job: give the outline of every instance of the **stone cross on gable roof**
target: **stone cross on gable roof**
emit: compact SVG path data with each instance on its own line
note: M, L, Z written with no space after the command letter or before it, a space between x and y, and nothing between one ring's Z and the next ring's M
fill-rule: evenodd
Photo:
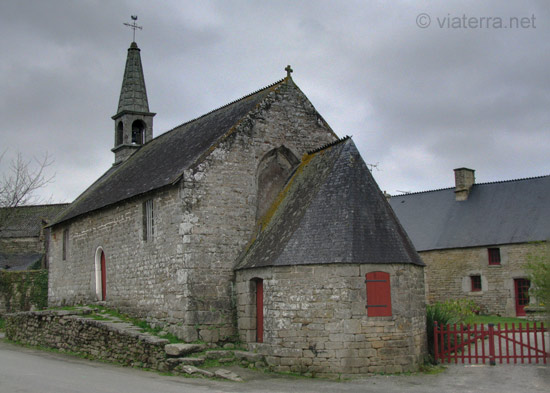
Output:
M287 72L287 77L290 78L291 76L291 74L293 71L290 65L287 65L286 69L285 67L285 71Z

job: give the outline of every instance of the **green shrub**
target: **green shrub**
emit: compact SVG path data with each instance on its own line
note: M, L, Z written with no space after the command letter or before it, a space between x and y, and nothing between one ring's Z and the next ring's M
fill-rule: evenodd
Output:
M537 302L536 305L544 309L547 321L550 323L550 245L549 241L544 243L540 243L537 250L528 255L528 263L526 267L531 283L530 294L534 296Z
M472 317L476 315L479 315L481 311L481 307L472 300L466 299L459 299L457 300L450 300L443 303L435 303L439 307L448 312L452 315L457 319L457 323L463 322Z
M443 325L459 323L460 320L452 306L451 308L447 303L435 303L435 304L427 306L427 322L426 326L427 328L428 350L431 362L435 364L434 336L434 325L436 321L439 326ZM447 341L445 338L445 344Z
M463 323L467 320L480 313L481 309L474 301L466 299L460 299L458 300L451 300L441 303L437 303L427 306L427 326L428 348L430 359L433 363L435 361L434 340L434 323L437 322L439 326L451 325ZM459 345L460 337L452 335L450 339L451 348L457 344ZM444 337L444 349L447 349L448 343L446 334Z
M0 293L3 295L7 312L28 311L33 307L37 309L47 308L48 281L48 270L34 270L32 271L15 271L11 272L5 271L0 271Z

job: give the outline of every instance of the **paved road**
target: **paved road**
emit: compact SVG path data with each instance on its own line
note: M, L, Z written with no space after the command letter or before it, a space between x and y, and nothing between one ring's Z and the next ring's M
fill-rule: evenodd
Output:
M550 367L530 365L522 366L451 366L443 373L436 375L390 376L378 376L347 382L335 382L312 379L266 375L261 373L240 371L247 381L243 383L234 383L190 378L163 376L153 372L125 368L109 364L89 361L61 354L45 352L24 348L0 341L0 393L22 393L26 392L41 393L121 393L125 392L138 393L160 393L245 392L309 392L313 393L360 392L386 393L397 392L439 393L446 392L489 392L493 393L540 392L548 393L550 389Z

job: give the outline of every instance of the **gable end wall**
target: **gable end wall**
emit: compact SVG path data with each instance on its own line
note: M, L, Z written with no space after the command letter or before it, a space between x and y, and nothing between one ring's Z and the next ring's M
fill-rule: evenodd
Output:
M234 292L234 275L233 270L236 259L249 242L255 228L256 217L257 167L266 153L283 145L292 151L299 158L309 150L333 141L337 138L302 93L291 85L281 86L266 99L257 110L251 114L197 166L185 173L183 185L183 203L184 219L180 231L183 235L184 261L189 283L189 306L182 329L188 340L221 341L231 341L237 338ZM196 335L191 331L196 328Z

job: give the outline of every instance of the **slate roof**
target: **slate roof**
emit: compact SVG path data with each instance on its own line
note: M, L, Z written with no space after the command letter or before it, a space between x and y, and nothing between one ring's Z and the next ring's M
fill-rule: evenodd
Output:
M496 245L549 240L550 236L550 176L522 179L473 185L467 201L456 201L453 188L395 196L391 198L390 203L413 242L418 251Z
M40 253L13 254L4 253L0 252L0 269L12 271L18 271L27 270L33 265L39 261L41 261L44 255Z
M373 178L352 140L346 138L306 156L261 222L261 229L237 263L236 270L258 267L313 264L358 263L370 264L397 263L424 265Z
M58 223L121 201L177 182L181 177L184 171L199 162L202 156L206 153L229 133L272 92L284 84L287 79L283 79L267 87L208 113L196 119L183 124L165 133L145 144L124 162L112 167L73 202L67 210L54 221Z
M42 221L50 222L62 211L70 204L51 204L49 205L41 205L21 206L14 208L0 208L0 215L0 238L38 237L40 233L43 224ZM3 222L7 221L5 228Z
M145 113L149 113L149 109L144 76L140 54L140 50L135 42L132 42L128 52L119 100L117 115L126 110L127 111Z

